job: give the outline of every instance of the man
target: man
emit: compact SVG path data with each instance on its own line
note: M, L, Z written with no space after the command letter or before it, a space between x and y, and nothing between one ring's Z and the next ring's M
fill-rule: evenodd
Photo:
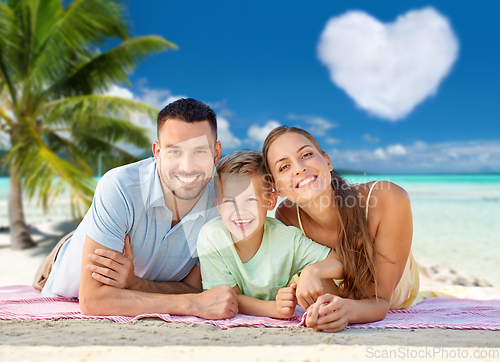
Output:
M46 296L58 295L66 297L79 297L81 313L92 315L126 315L133 316L145 313L165 313L179 315L194 315L209 319L230 318L238 311L236 296L228 286L202 292L200 269L196 252L196 243L199 230L208 221L217 215L213 202L214 194L212 177L214 166L220 159L221 145L217 138L217 127L215 114L207 105L192 99L181 99L168 105L159 113L157 126L158 138L152 145L154 157L114 169L105 174L97 185L92 205L73 235L61 248L42 292Z

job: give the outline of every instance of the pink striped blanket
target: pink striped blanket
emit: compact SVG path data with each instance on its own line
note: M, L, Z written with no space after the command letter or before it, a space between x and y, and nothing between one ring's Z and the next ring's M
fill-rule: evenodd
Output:
M265 327L288 327L304 325L303 310L298 309L293 317L288 320L283 320L237 314L234 318L222 320L207 320L192 316L174 316L166 314L145 314L134 317L118 316L86 316L81 314L77 300L73 299L41 297L40 292L29 286L8 286L0 288L0 320L41 320L62 318L85 319L107 319L117 322L125 322L145 318L155 318L170 322L178 322L194 324L212 324L223 329L240 326ZM408 309L389 311L385 319L378 322L347 326L360 329L383 328L410 329L421 328L479 329L488 330L500 330L500 290L488 288L471 288L467 293L469 298L464 299L440 297L426 299L421 303Z

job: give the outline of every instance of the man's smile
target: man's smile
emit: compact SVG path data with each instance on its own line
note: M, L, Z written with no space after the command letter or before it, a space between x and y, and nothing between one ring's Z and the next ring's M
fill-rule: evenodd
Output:
M201 177L202 176L198 174L198 175L186 177L186 176L175 175L175 177L182 186L191 186L197 183L197 182Z

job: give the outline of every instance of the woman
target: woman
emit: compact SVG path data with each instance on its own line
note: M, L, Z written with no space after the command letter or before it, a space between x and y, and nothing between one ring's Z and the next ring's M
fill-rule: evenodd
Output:
M412 231L412 218L410 200L405 190L392 183L383 181L354 185L350 185L334 172L330 159L311 135L300 128L281 126L272 131L265 140L263 149L267 170L272 177L279 196L288 198L277 207L276 217L285 224L299 227L310 238L333 249L344 268L344 279L336 282L335 294L323 294L320 283L314 283L314 288L299 282L297 289L297 302L307 310L306 325L318 330L330 332L342 331L349 323L365 323L383 319L389 309L406 308L413 303L418 293L419 281L417 265L411 253Z

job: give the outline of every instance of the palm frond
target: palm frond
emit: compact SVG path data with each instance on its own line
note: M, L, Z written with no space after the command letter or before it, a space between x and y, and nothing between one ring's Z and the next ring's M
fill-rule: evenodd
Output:
M109 118L129 120L134 116L143 115L152 120L156 118L158 111L155 107L150 106L138 101L115 96L99 95L89 95L70 97L49 102L45 106L42 116L44 120L44 124L50 125L65 124L72 124L83 128L95 118Z
M20 46L22 43L17 30L16 32L17 25L14 11L5 2L0 2L0 78L7 86L9 94L14 104L16 103L17 95L15 84L19 76L18 66L21 50Z
M6 157L8 161L18 167L24 176L23 189L29 199L37 195L37 202L43 206L44 210L48 208L49 200L64 192L69 187L71 191L76 197L76 199L88 206L90 204L95 186L95 181L91 178L92 170L90 167L78 168L71 163L63 159L53 152L36 132L35 129L26 129L22 136L22 142L17 142L8 153ZM23 157L19 157L22 153Z
M118 37L122 40L128 38L128 28L123 16L123 5L121 1L98 0L74 0L69 6L51 32L44 44L40 46L40 53L36 60L33 76L36 79L58 79L62 69L74 67L76 59L89 56L94 51L90 44L96 46L103 43L105 39Z
M51 87L45 91L46 95L58 98L63 92L70 96L74 95L89 94L96 91L103 91L107 89L110 84L123 83L128 83L128 74L135 69L144 58L156 52L162 52L171 49L177 49L176 45L159 36L142 36L127 39L117 46L90 59L82 60L82 64L77 67L74 72L61 79Z

